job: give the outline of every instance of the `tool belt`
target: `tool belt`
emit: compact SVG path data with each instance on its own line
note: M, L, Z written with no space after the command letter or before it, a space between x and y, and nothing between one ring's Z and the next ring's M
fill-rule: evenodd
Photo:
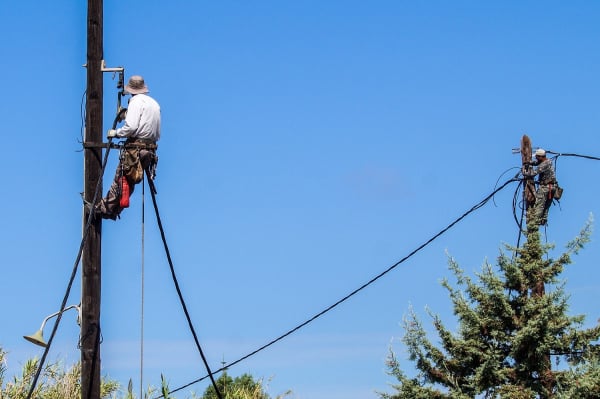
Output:
M552 180L548 181L539 182L537 183L541 186L548 186L557 185L557 181L555 180Z
M123 175L126 176L131 183L136 184L142 180L143 176L143 169L140 157L140 151L146 151L149 153L146 157L150 156L152 160L146 167L148 167L149 177L153 179L155 175L156 164L158 160L156 153L157 146L155 141L146 139L134 138L130 138L126 140L121 151L121 155L120 159Z
M140 149L153 150L155 151L158 147L155 141L147 139L141 139L138 138L134 139L127 139L124 145L125 148L135 148Z
M548 189L548 200L557 199L555 200L560 200L562 196L564 189L560 187L557 181L553 180L554 181L545 182L541 182L539 183L540 187L547 187Z
M554 189L552 191L553 199L560 200L564 191L563 188L558 185L558 183L557 183L554 185Z

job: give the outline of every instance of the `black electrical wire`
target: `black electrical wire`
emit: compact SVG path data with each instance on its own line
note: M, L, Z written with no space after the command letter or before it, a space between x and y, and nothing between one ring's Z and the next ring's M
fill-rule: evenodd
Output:
M56 333L68 300L70 293L81 259L83 250L89 234L91 224L94 218L93 205L96 204L102 183L102 179L98 179L92 202L92 207L89 212L84 230L84 234L82 238L77 256L73 266L73 268L61 306L43 354L40 361L27 396L27 399L31 399L33 393L39 379L43 366L52 344L54 337ZM103 176L112 144L112 138L109 138L106 152L102 163L100 176Z
M200 344L189 314L188 310L181 291L175 272L172 260L170 254L161 220L156 199L156 188L151 177L146 173L148 178L147 180L149 185L158 225L165 250L171 273L176 290L182 307L197 348L216 392L218 399L222 399L222 396L214 378L213 373L209 366Z
M81 101L80 108L81 122L80 129L81 143L85 142L84 141L85 122L86 114L85 106L86 102L86 98L87 90L84 90Z
M495 184L494 188L496 188L502 177L510 171L519 168L517 167L511 167L502 173L498 178ZM495 201L494 200L494 205L496 205ZM516 178L518 175L514 177Z
M497 193L503 189L509 184L518 180L519 173L513 178L509 179L478 203L447 226L393 265L388 268L341 299L302 323L264 345L235 361L230 363L215 371L215 373L220 372L241 362L258 353L290 335L302 328L333 309L378 280L417 253L446 232L471 213L485 205ZM168 392L169 394L177 392L203 380L213 375L209 374ZM165 398L163 394L153 399Z
M336 307L367 287L394 269L424 248L467 216L487 203L498 192L514 181L519 181L518 174L513 178L508 180L489 195L439 232L399 261L338 301L299 325L273 340L235 361L230 363L215 371L220 372L247 359L297 331ZM97 201L102 179L99 179L93 196L92 207L89 212L80 246L60 309L56 320L32 382L27 398L30 399L35 389L44 364L60 322L67 302L89 232L90 227L94 217L93 207ZM157 219L176 289L193 336L208 373L207 375L169 392L174 393L210 377L218 397L222 398L211 371L200 345L192 323L176 277L163 229L155 197L156 191L153 182L149 179L152 197ZM521 232L524 210L521 204L522 212L520 220L516 217L517 199L521 184L517 187L513 200L513 214ZM570 153L559 153L548 151L546 152L560 156L578 157L593 160L600 160L599 157ZM109 138L106 152L102 164L101 173L103 177L113 139ZM121 112L118 113L113 124L113 129L116 124ZM156 399L164 397L160 396Z
M523 224L525 212L525 207L524 200L519 201L518 199L521 192L521 187L523 187L523 190L527 190L527 186L523 180L521 182L515 191L513 199L513 216L517 225L519 228L519 233L517 241L516 248L519 248L521 239L523 234ZM573 153L560 153L548 150L546 153L556 155L553 159L555 171L557 171L558 161L559 156L576 157L593 160L600 160L600 157L598 157ZM522 211L519 219L516 212L518 206Z
M559 153L551 151L546 151L547 153L557 155L557 157L561 156L574 157L578 157L593 160L599 160L600 162L600 157L591 156L572 153Z
M519 246L523 231L523 225L525 209L524 200L519 201L519 197L521 192L521 187L523 191L528 189L524 181L521 182L515 191L513 199L513 216L517 225L519 228L519 234L517 242L517 249ZM559 157L563 156L568 157L577 157L592 160L599 160L600 162L600 157L579 154L573 153L561 153L548 150L547 149L546 153L555 155L554 159L553 157L555 171L557 171L557 165ZM521 208L521 213L520 217L517 217L517 208Z
M32 383L26 399L30 399L37 384L47 356L61 320L63 312L65 311L66 305L78 268L94 216L94 207L98 199L102 184L102 178L100 178L97 183L91 203L92 205L89 212L79 250L74 263L72 271L62 303L51 333L32 382ZM112 142L113 138L109 136L107 147L101 166L100 176L103 177L107 163L110 150L113 146ZM82 125L81 129L82 141L82 145L84 140L83 135L86 115L84 105L87 91L83 92L81 105ZM112 127L115 128L118 121L123 114L120 108L113 121ZM96 357L98 346L97 344L94 354ZM99 344L100 334L98 332L97 339ZM121 97L119 95L119 105ZM89 335L88 331L85 335ZM98 330L101 328L97 326Z
M521 181L519 185L517 187L514 193L512 203L512 208L513 218L515 222L520 229L521 225L521 222L518 217L517 214L517 209L519 209L524 210L523 201L518 199L521 197L521 189L524 185L524 181Z
M517 223L519 227L519 232L517 241L516 248L520 248L520 243L523 233L523 224L525 213L525 206L523 206L523 200L521 203L521 214L519 219ZM519 190L517 188L517 190L515 194L515 199ZM521 181L521 185L525 186L526 185L522 182ZM513 212L515 212L514 209L513 207ZM515 213L515 217L516 219L516 215Z

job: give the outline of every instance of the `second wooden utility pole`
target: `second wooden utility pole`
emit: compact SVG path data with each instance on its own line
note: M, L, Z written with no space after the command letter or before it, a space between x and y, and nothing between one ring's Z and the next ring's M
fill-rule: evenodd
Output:
M526 225L530 220L530 212L531 212L535 202L535 186L533 177L524 176L524 180L523 195L525 210L526 220ZM527 169L531 168L530 164L532 160L532 144L530 139L527 135L523 135L521 141L521 149L522 163L523 167Z
M102 218L94 218L83 247L82 260L81 327L80 343L81 347L81 399L100 399L100 339L101 333L100 322L101 286L101 236ZM97 144L103 141L103 80L102 71L103 49L103 0L88 0L87 25L87 77L86 100L85 142L89 144ZM102 176L102 147L93 145L84 148L84 197L88 202L92 202L97 185ZM85 210L83 220L87 220L89 210Z

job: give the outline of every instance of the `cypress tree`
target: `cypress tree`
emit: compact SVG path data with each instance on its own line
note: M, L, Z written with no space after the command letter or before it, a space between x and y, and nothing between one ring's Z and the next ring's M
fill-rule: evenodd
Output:
M398 381L393 394L379 393L385 399L466 398L600 398L600 353L598 343L600 335L600 323L591 328L583 328L585 316L568 316L568 299L560 276L566 266L571 263L571 256L578 253L589 240L591 225L589 221L578 236L568 244L564 253L554 260L547 254L554 246L541 243L537 225L532 224L527 228L525 244L520 248L506 247L506 252L501 252L495 267L486 262L474 279L466 275L453 258L449 258L449 267L456 279L455 287L445 280L441 283L448 291L458 323L457 332L447 329L438 315L428 311L439 339L438 347L433 344L415 312L411 309L404 321L405 334L403 340L408 350L409 360L414 363L418 373L415 377L408 377L402 370L395 354L392 350L387 361L388 370ZM516 254L510 258L506 253Z

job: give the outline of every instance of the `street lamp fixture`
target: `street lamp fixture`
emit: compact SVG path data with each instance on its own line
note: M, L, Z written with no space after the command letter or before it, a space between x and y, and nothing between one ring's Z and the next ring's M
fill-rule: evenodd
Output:
M43 321L38 331L31 335L26 335L22 337L32 343L38 345L42 347L46 347L47 345L43 338L43 330L47 321L51 318L59 315L62 311L58 311L46 317ZM71 309L77 309L78 313L77 322L80 326L81 314L81 309L79 305L70 305L65 308L62 312L63 313Z

